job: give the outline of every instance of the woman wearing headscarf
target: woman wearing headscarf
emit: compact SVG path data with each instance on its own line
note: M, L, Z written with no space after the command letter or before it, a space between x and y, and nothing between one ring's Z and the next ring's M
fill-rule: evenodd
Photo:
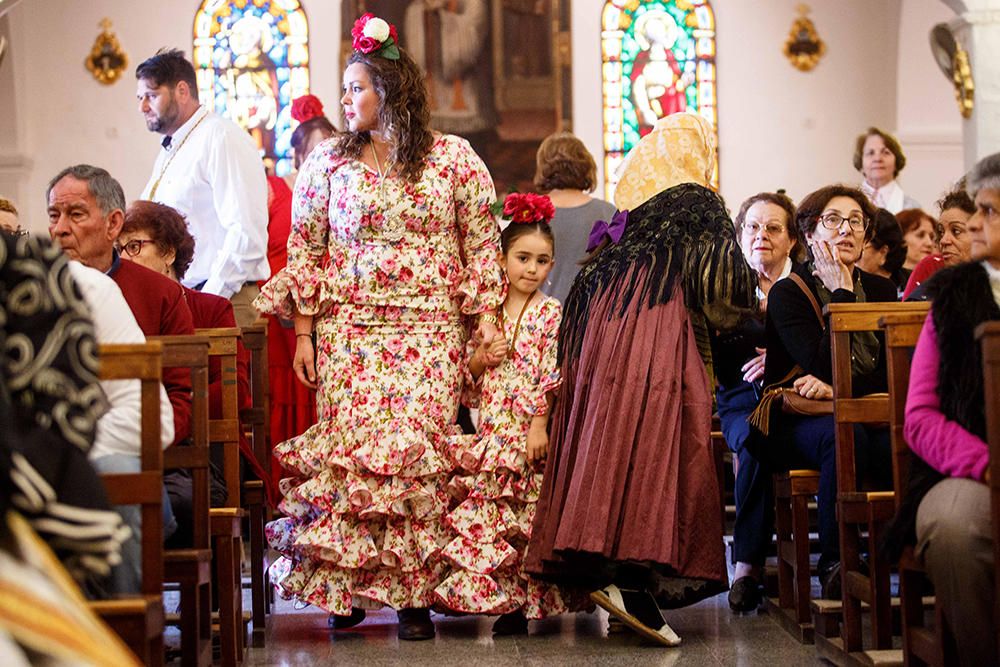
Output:
M528 571L562 582L590 587L593 600L648 639L675 646L681 639L665 624L658 608L682 607L726 589L719 491L709 444L712 406L709 328L730 329L754 302L756 281L742 254L722 199L709 186L715 160L714 134L704 118L681 112L662 119L627 157L614 200L620 212L628 212L625 226L610 228L574 282L566 303L559 362L565 377L553 416L550 452L528 553Z

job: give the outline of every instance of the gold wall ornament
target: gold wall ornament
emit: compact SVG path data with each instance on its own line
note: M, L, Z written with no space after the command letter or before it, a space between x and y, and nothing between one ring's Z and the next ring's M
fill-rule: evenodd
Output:
M98 25L103 29L96 39L90 53L85 61L85 65L97 81L106 85L112 84L118 80L128 65L128 57L121 47L115 34L111 32L112 21L105 17Z
M943 23L933 27L930 35L930 39L932 52L941 70L953 85L959 110L962 117L967 119L971 117L974 107L974 96L975 88L968 53L957 40L951 28L947 24Z
M819 62L826 50L826 45L819 36L812 21L808 18L809 6L804 4L798 4L797 9L800 15L792 24L788 39L785 43L783 51L786 57L792 65L801 71L811 71Z

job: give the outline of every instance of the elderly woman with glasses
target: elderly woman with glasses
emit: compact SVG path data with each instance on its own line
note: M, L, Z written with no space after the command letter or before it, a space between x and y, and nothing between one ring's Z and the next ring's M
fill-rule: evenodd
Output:
M812 399L832 399L832 369L829 324L821 309L828 303L886 302L896 301L896 287L890 280L866 273L856 266L871 228L875 210L861 191L845 186L828 186L806 196L799 205L795 221L810 250L806 264L795 267L787 278L776 283L769 293L765 337L767 353L763 383L765 387L780 386L793 387L801 396ZM833 416L795 416L784 413L777 405L760 405L754 419L756 437L752 435L747 445L758 458L776 469L809 468L820 470L818 505L821 556L819 568L825 598L839 598L839 545L836 517L836 461ZM852 343L852 381L859 395L885 390L884 360L881 341L873 334L856 334ZM890 473L888 431L858 427L855 435L859 450L858 471L870 471L879 482Z

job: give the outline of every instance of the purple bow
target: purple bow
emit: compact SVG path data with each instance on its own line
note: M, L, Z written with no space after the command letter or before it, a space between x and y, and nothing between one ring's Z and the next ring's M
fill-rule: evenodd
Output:
M592 252L602 242L605 237L609 238L611 243L617 243L620 239L625 229L628 217L628 210L622 210L616 212L612 217L610 222L600 220L596 221L590 232L586 252Z

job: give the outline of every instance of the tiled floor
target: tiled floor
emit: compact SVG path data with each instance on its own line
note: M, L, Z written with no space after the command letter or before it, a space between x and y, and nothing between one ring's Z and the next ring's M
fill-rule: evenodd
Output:
M436 640L423 642L399 642L396 637L395 613L389 610L371 612L364 623L348 631L329 632L325 614L315 609L296 610L290 603L280 601L270 621L266 648L248 650L246 665L410 665L489 667L504 665L572 666L597 665L699 665L761 665L769 667L819 664L813 647L797 644L766 614L738 617L731 615L724 594L686 609L666 612L669 624L682 636L683 644L676 648L660 648L644 645L632 633L606 635L607 616L604 612L572 615L531 623L529 637L493 638L490 631L493 619L482 617L447 617L434 615L438 633Z

